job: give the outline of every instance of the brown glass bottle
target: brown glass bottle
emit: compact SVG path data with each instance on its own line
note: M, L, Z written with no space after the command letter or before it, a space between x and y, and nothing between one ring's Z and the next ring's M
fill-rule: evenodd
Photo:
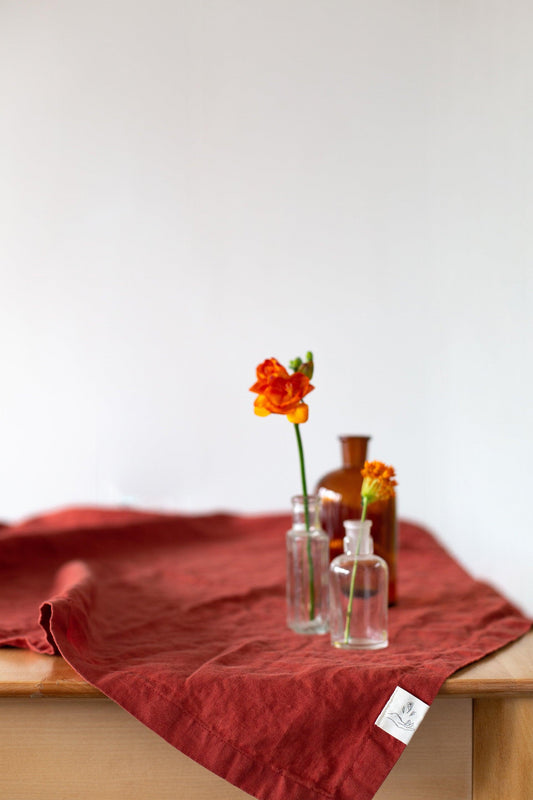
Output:
M343 553L343 541L345 533L343 524L346 519L361 519L361 495L362 477L361 472L367 456L368 436L339 436L342 449L342 467L327 474L319 480L315 492L321 498L321 526L330 538L330 560ZM389 604L396 603L397 553L397 527L395 498L385 501L377 501L368 507L367 519L372 520L372 535L376 554L385 559L389 568Z

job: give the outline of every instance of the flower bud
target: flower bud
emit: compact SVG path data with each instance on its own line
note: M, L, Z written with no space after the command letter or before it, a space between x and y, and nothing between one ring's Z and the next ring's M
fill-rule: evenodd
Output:
M289 362L289 368L293 370L295 372L299 371L302 364L302 360L299 356L293 360Z

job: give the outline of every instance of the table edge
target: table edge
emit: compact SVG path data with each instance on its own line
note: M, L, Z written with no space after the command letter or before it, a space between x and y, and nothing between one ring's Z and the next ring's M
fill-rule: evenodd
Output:
M519 639L476 662L461 669L444 681L439 693L442 697L515 696L533 695L533 629ZM13 648L0 648L0 697L55 697L106 698L105 694L82 678L61 656L42 655L32 651Z

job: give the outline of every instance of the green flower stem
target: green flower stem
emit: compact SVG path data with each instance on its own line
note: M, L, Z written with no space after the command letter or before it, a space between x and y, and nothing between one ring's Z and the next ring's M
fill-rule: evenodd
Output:
M357 566L357 559L359 555L362 535L362 527L366 517L368 502L368 497L362 497L362 511L360 523L361 523L356 546L356 550L352 570L348 606L346 616L346 622L344 634L344 643L348 643L349 639L349 632L351 619L355 585L355 581Z
M304 504L305 525L307 533L310 530L308 496L305 469L303 447L298 423L294 423L298 447L302 483ZM309 619L312 620L315 618L315 598L314 575L314 568L311 547L311 537L307 536L307 556L309 568Z

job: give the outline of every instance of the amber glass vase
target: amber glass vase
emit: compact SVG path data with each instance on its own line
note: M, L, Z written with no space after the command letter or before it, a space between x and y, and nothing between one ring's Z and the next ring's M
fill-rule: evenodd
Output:
M361 471L367 457L367 449L370 436L339 436L342 449L342 467L328 473L318 481L315 492L321 500L321 527L328 535L330 542L330 560L343 553L344 520L358 520L361 516L361 494L362 478ZM372 530L375 552L385 560L389 569L389 605L396 603L397 561L397 535L396 502L395 497L385 501L378 501L368 506L367 519L372 520Z

